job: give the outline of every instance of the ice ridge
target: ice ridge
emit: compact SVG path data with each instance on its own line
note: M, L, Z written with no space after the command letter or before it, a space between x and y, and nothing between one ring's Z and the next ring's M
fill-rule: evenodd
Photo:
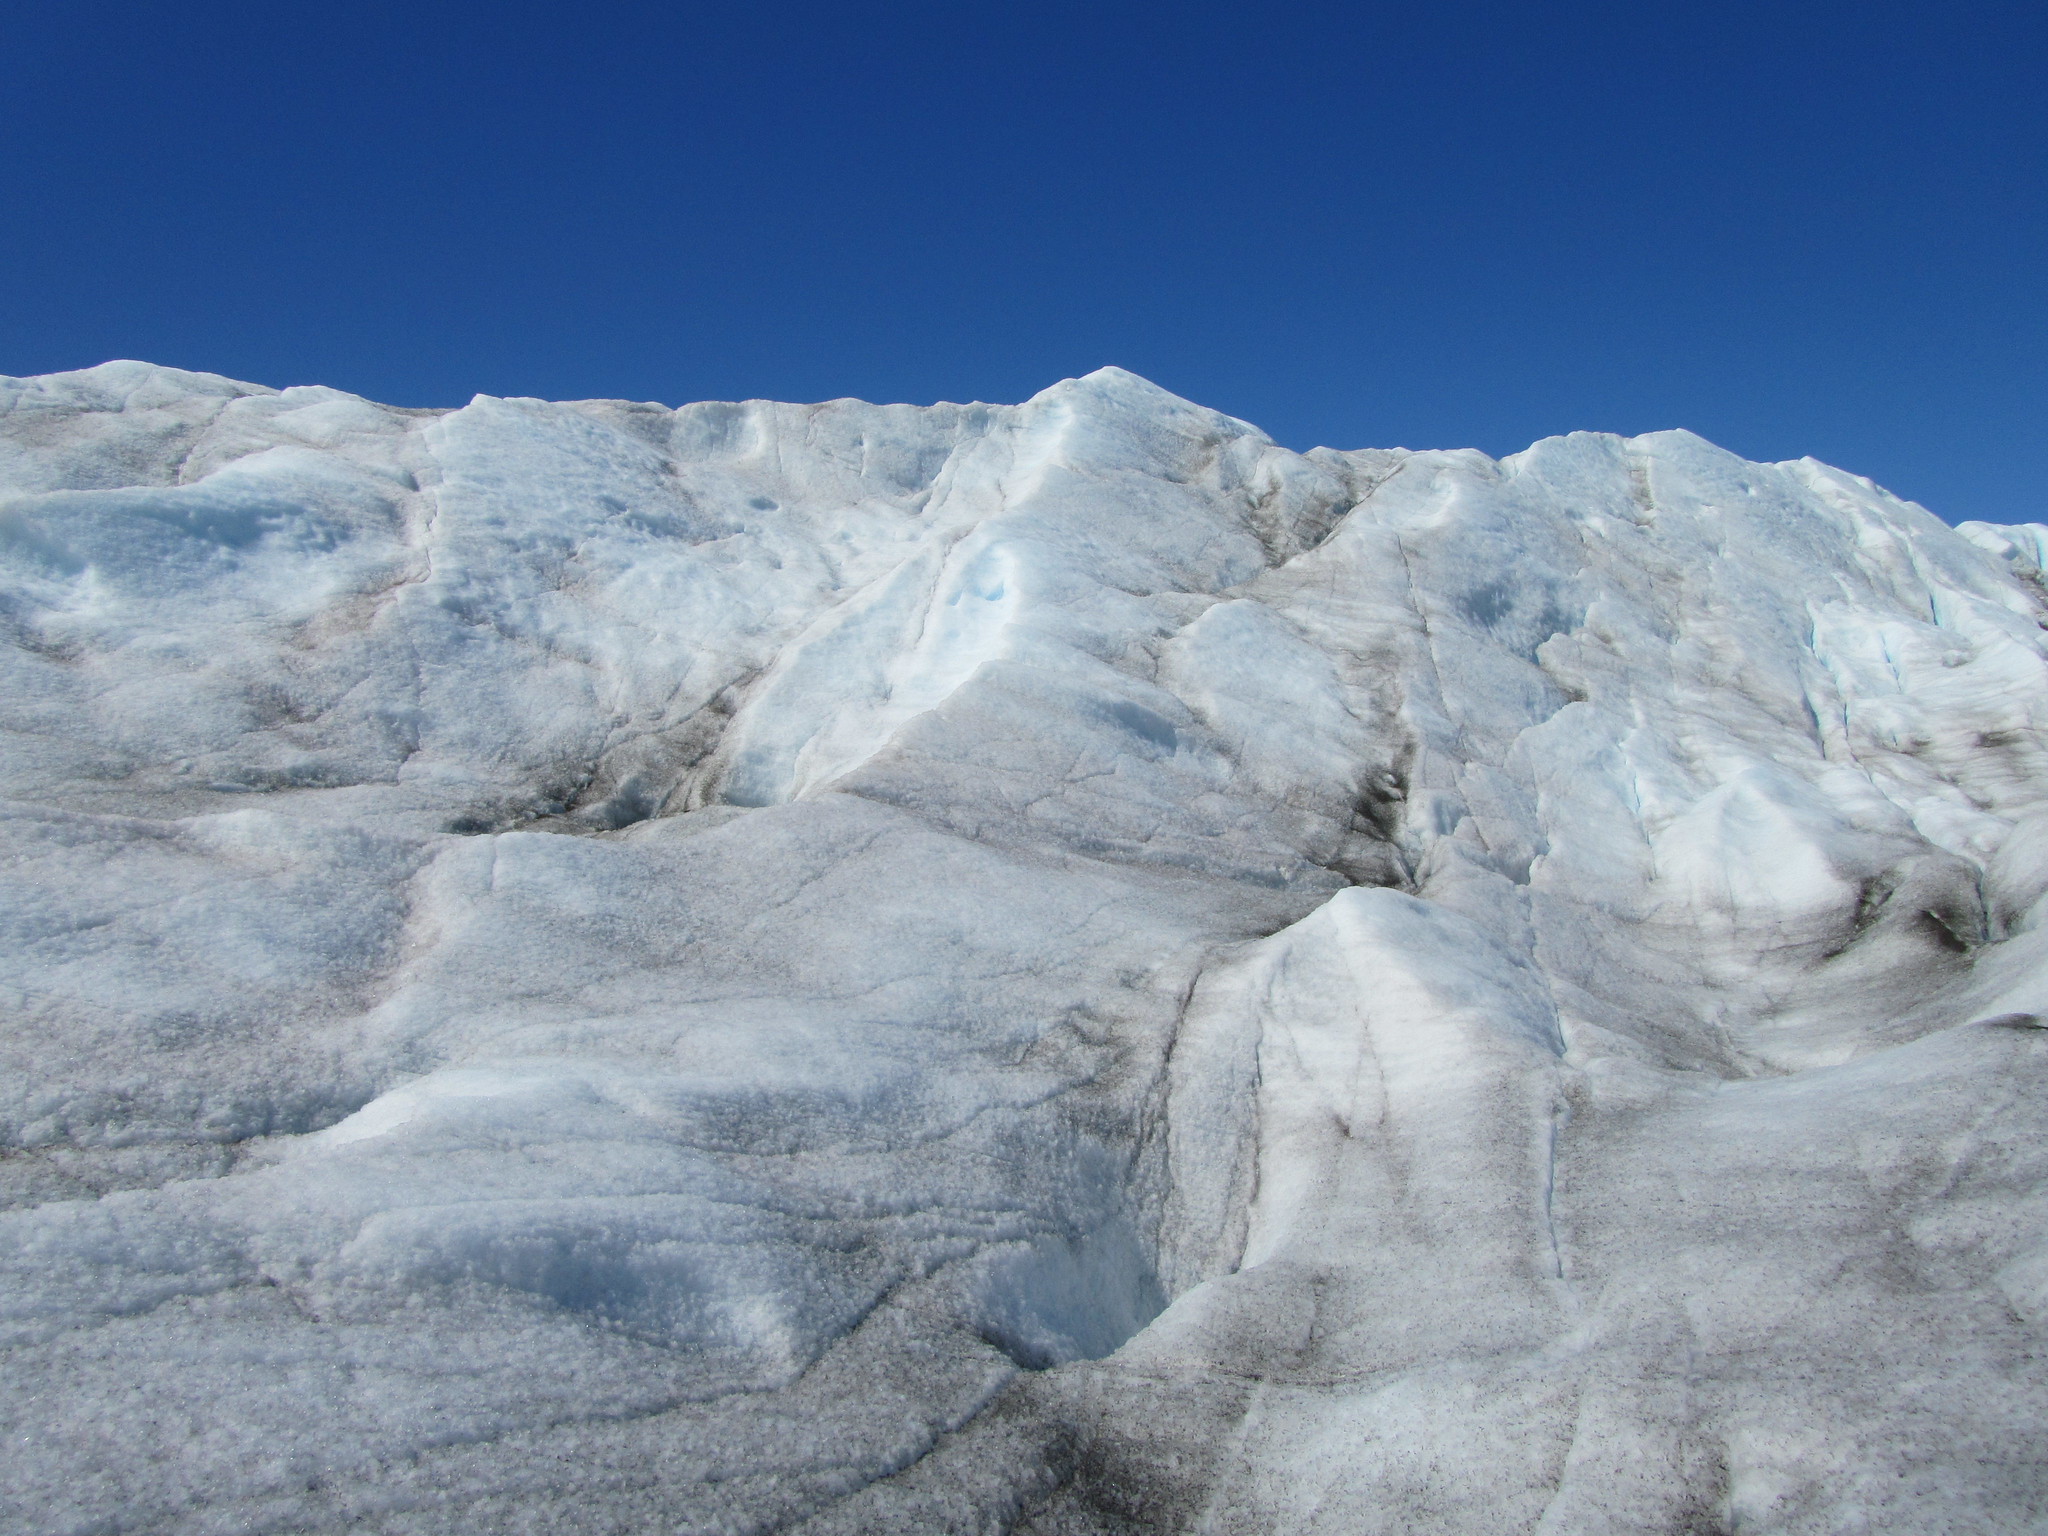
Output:
M0 1531L1363 1533L2033 1531L2048 1519L2048 633L2048 525L1958 527L1822 463L1753 464L1685 432L1551 437L1520 453L1291 450L1122 370L1104 369L1012 406L477 400L439 412L126 362L0 384L0 1374Z

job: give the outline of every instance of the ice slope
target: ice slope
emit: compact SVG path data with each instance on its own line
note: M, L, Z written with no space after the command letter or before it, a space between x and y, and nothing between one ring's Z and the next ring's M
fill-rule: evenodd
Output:
M123 363L0 385L0 998L1 1530L26 1532L1359 1532L2026 1531L2048 1522L2048 636L2048 526L1957 528L1822 464L1753 465L1685 433L1552 438L1499 463L1472 452L1293 452L1113 368L1014 407L477 401L443 413Z

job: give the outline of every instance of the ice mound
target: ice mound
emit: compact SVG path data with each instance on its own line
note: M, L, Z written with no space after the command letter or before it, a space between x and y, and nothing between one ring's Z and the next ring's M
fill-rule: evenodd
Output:
M1820 463L1750 464L1686 433L1551 438L1522 453L1287 450L1114 368L1007 407L477 401L443 413L121 363L0 385L0 981L11 1011L0 1039L0 1530L52 1532L1359 1532L2028 1531L2048 1520L2048 526L1958 528Z

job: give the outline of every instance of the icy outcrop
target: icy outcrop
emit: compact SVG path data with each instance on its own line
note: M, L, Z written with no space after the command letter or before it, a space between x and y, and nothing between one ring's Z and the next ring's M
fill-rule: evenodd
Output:
M1294 452L1114 369L1011 406L548 403L487 398L441 413L124 363L0 385L0 980L10 1012L0 1039L0 1529L24 1532L396 1531L2019 1532L2048 1521L2048 595L2048 526L1957 528L1822 464L1753 465L1685 433L1554 438L1499 463L1472 452Z

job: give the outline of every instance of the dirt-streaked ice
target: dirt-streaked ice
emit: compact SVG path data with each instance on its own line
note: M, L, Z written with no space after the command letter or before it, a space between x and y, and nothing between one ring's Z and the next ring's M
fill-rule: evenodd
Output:
M1552 438L1498 463L1475 452L1294 452L1113 368L1015 407L477 401L442 413L121 363L0 385L0 1444L0 1529L25 1533L395 1531L1482 1533L2033 1531L2048 1506L2048 525L1959 527L1820 463L1751 464L1686 433Z

